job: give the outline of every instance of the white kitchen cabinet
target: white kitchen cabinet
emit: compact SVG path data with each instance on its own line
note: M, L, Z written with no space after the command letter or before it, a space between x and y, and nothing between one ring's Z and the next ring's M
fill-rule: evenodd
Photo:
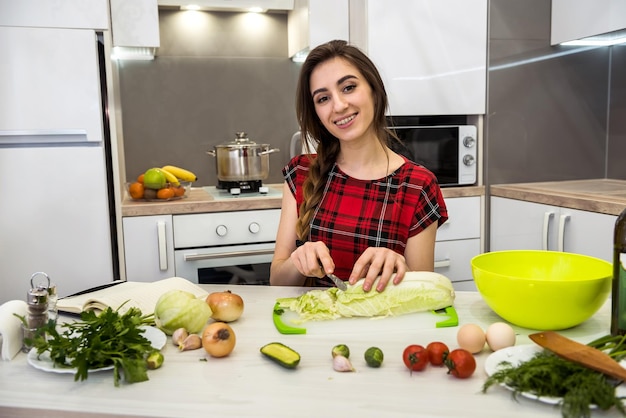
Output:
M113 45L116 47L137 47L156 48L160 46L158 5L156 0L110 0L111 10Z
M448 277L453 283L456 290L477 290L472 277L470 260L481 252L481 208L482 204L480 196L465 197L449 198L445 200L448 211L449 220L438 228L435 249L435 271Z
M616 31L626 29L626 2L622 0L551 0L551 45L555 45L563 42L601 35ZM618 37L624 37L623 33Z
M109 26L109 9L107 0L18 0L0 0L0 26L44 27L53 28L77 28L107 30Z
M295 0L293 10L288 11L288 49L289 57L293 57L299 54L303 56L311 49L323 43L336 39L349 40L349 0Z
M378 67L388 92L391 115L478 115L486 112L487 40L487 0L350 0L350 41L364 50Z
M173 227L172 215L156 215L152 216L123 217L124 252L126 269L126 280L133 281L150 282L175 276L174 250Z
M530 202L494 196L491 199L490 236L490 251L523 249L562 251L583 254L603 259L612 262L613 232L616 220L616 216Z
M0 39L12 41L0 43L0 56L12 64L0 66L0 91L8 93L0 95L0 135L6 141L23 142L32 141L101 142L103 138L103 119L101 107L101 91L96 33L92 30L28 27L0 27Z

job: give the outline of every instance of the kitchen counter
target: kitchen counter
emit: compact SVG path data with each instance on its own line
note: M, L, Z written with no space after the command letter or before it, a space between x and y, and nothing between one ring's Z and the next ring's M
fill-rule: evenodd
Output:
M626 180L601 179L584 180L526 183L513 184L491 185L489 189L491 196L496 196L582 210L613 215L619 215L626 206Z
M425 345L436 340L446 343L451 349L456 348L457 327L435 328L434 323L439 320L434 314L427 312L382 319L348 319L310 324L307 335L280 335L274 327L270 316L276 298L298 295L304 288L286 287L201 285L209 292L228 288L243 297L245 304L244 316L232 324L238 342L231 356L219 359L207 357L203 350L181 352L168 341L164 350L165 362L161 369L149 372L150 381L114 387L112 371L92 373L85 382L73 382L73 375L42 372L28 365L22 352L11 362L0 362L0 416L92 417L127 416L172 417L318 417L436 417L472 418L561 417L558 407L520 397L516 400L503 387L492 387L486 395L480 392L486 378L484 363L490 352L487 348L477 355L477 370L469 379L457 379L447 374L446 369L429 366L425 371L410 374L401 361L403 347L413 343ZM476 323L484 327L500 320L476 292L458 292L454 304L461 323ZM584 343L608 333L610 318L610 301L584 324L561 333ZM301 361L296 370L284 369L260 355L260 346L278 340L301 353ZM332 370L331 348L340 342L349 345L355 373L339 373ZM382 368L370 368L365 365L363 354L369 346L379 346L385 354ZM518 345L532 344L527 336L532 330L515 327ZM608 413L594 412L593 416L618 417L618 413L613 410Z
M216 199L208 193L202 187L192 188L188 197L183 199L161 202L153 202L133 201L126 192L122 205L122 217L137 216L184 214L263 209L273 209L281 207L281 199L283 184L270 184L266 185L274 192L271 196L248 197L244 196L225 199ZM444 198L484 195L484 186L471 186L469 187L460 187L442 188Z

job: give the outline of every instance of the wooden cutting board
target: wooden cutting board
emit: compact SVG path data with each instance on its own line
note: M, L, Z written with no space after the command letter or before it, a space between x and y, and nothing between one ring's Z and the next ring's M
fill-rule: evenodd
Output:
M340 335L345 333L347 329L354 331L362 330L366 332L370 329L372 321L384 321L389 324L390 329L407 329L415 330L457 326L459 322L456 311L452 305L444 310L420 312L392 317L362 318L342 318L334 320L318 321L307 321L303 323L297 322L300 318L298 314L292 311L286 310L280 315L276 313L277 306L275 305L273 315L274 323L278 331L283 334L309 334Z

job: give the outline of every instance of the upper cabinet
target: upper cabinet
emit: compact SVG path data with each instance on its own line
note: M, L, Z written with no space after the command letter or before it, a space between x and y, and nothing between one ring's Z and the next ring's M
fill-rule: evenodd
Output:
M293 10L288 11L288 49L289 57L295 57L299 54L304 56L308 51L316 46L334 39L349 40L349 0L295 0Z
M626 2L622 0L552 0L551 29L551 44L554 45L565 42L600 35L624 29L626 28Z
M385 83L390 103L390 115L476 115L486 113L487 46L487 21L488 7L487 0L350 0L350 41L364 50L377 66Z
M57 0L53 1L47 0L0 0L0 26L17 26L59 28L71 28L105 30L109 28L108 0Z
M110 0L111 5L112 27L113 45L117 47L139 47L156 48L160 46L158 9L157 0Z

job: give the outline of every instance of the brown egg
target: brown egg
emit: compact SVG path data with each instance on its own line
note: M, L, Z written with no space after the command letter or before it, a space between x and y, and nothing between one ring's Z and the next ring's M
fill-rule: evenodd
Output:
M486 337L484 330L476 324L468 323L461 326L457 333L457 342L460 347L474 354L479 353L485 347Z

